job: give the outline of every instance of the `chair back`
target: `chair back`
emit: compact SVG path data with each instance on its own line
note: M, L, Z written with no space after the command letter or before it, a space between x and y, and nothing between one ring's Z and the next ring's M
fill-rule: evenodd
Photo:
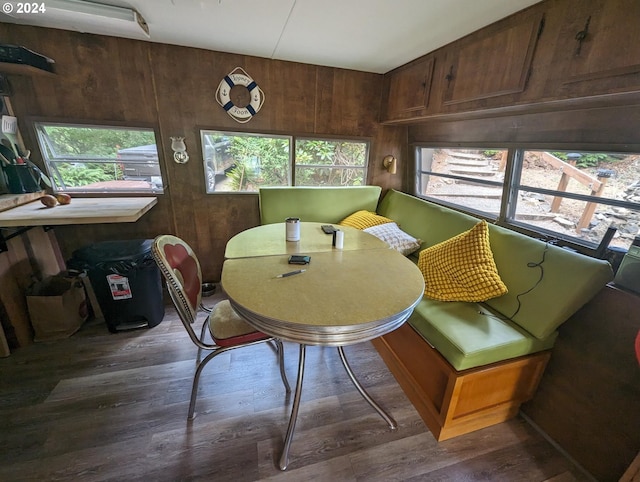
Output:
M197 339L190 325L195 321L201 302L201 291L202 281L201 268L197 257L189 245L180 238L170 235L161 235L155 238L152 248L152 255L165 279L168 291L179 315L191 337Z

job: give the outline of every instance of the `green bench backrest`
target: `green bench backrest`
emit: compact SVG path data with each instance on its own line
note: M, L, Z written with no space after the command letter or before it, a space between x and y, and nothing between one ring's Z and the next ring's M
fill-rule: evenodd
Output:
M335 224L354 212L361 210L375 211L380 198L381 186L355 186L353 187L267 187L259 189L261 224L268 224L284 222L287 217L297 217L304 222L323 222L329 224Z
M588 301L613 278L612 268L607 261L591 258L494 225L490 225L490 243L499 274L509 291L503 296L486 301L487 305L498 311L539 339L544 339L555 331L563 322ZM393 190L384 195L377 212L396 221L403 230L423 241L421 249L431 246L469 229L479 221L475 217ZM541 268L536 265L542 262Z

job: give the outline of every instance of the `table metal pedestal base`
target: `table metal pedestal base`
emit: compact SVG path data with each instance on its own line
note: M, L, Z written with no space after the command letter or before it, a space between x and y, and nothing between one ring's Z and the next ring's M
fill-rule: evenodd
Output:
M283 451L279 463L279 468L283 471L287 469L288 463L288 456L295 429L298 414L304 374L305 359L306 351L306 345L300 344L298 374L291 413L284 444ZM387 423L392 430L397 429L397 424L394 419L387 414L371 397L359 383L349 365L344 352L343 347L339 346L337 349L344 367L352 382L356 388L363 397Z

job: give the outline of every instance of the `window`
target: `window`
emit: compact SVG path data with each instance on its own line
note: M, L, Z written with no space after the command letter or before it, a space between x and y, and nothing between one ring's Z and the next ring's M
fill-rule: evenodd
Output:
M600 244L610 228L616 229L610 245L627 249L640 229L640 154L630 153L511 149L449 149L418 146L416 150L418 195L526 230L566 241L570 244L595 248Z
M368 155L368 145L364 142L323 140L311 139L296 139L295 160L295 184L302 186L350 186L366 184L366 170Z
M152 129L113 127L115 126L87 126L62 124L36 123L35 127L39 146L55 191L74 192L163 192L163 181L159 163L155 134Z
M493 219L497 218L500 212L504 178L507 149L447 149L417 148L418 164L418 192L421 196L438 199L446 204L459 205Z
M207 193L222 192L252 192L263 186L285 186L292 185L315 186L342 186L366 184L366 169L368 157L368 142L324 139L296 138L292 136L282 136L214 131L201 131L201 137ZM295 150L291 147L295 142Z
M291 175L290 166L291 138L286 136L271 136L255 134L232 133L213 131L201 131L201 136L207 193L220 192L230 192L257 191L260 186L285 186L290 184Z

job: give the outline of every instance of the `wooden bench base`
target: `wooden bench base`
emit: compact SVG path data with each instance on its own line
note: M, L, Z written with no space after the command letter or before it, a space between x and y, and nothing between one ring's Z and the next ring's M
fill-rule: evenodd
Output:
M505 421L517 415L520 405L533 397L550 355L550 350L522 357L462 371L457 371L407 323L395 331L371 341L438 442Z

